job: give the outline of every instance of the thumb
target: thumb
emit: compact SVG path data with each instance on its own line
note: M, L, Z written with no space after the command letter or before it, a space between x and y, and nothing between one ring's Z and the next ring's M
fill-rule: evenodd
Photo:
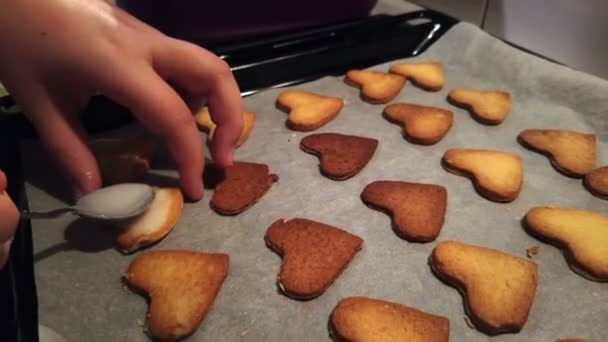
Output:
M4 173L0 171L0 218L0 246L4 243L11 239L15 232L19 219L19 213L16 207L11 199L5 191L6 187L6 177Z

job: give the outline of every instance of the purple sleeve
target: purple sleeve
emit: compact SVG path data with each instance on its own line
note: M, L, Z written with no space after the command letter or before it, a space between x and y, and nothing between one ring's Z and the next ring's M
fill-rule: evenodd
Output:
M118 5L145 22L174 37L203 43L207 43L239 37L294 29L366 17L378 0L306 0L302 1L284 0L252 0L248 1L228 0L213 1L195 0L117 0Z

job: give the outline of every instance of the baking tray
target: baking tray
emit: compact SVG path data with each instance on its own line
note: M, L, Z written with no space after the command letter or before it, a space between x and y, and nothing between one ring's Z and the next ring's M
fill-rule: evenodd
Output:
M265 89L301 83L331 74L339 74L352 67L361 68L392 59L420 54L455 24L456 20L437 12L425 10L394 16L378 15L365 19L298 32L266 36L242 42L238 41L207 47L226 60L230 64L244 97ZM38 341L37 294L34 276L31 223L24 219L17 231L8 265L0 273L0 320L6 323L0 331L0 341ZM19 115L0 115L0 134L2 141L0 148L0 168L4 170L10 180L8 191L20 210L28 210L28 202L24 184L21 160L21 142L25 139L36 139L36 134L27 120ZM132 123L134 119L129 111L104 97L94 97L82 116L83 126L91 135L118 128ZM10 97L2 97L0 103L5 107L14 103ZM371 43L376 50L371 55L367 48ZM394 46L395 39L402 43Z
M191 341L214 340L237 341L329 341L327 326L329 314L337 302L345 296L361 295L395 301L450 318L452 341L549 341L572 336L601 341L608 321L608 289L605 283L590 282L571 271L560 251L529 236L519 222L530 208L543 205L570 206L605 212L607 202L591 195L578 180L556 173L546 157L526 149L516 142L517 133L526 128L568 128L597 134L600 165L608 162L607 82L520 52L466 23L458 23L420 56L404 59L409 61L440 60L445 66L447 85L441 92L429 93L409 84L393 102L412 102L452 109L456 118L453 127L443 141L433 146L412 145L403 138L399 128L381 117L383 106L362 102L357 89L346 85L341 77L327 76L295 87L344 98L346 106L337 118L319 130L374 137L381 141L376 154L363 171L347 181L335 182L320 176L317 158L301 151L298 144L307 133L291 132L284 124L287 115L275 108L275 99L283 89L267 89L245 99L246 108L257 113L259 118L249 140L236 153L237 159L265 163L281 178L255 206L235 217L218 216L209 208L210 189L201 202L187 204L175 230L151 249L179 248L230 254L231 270L212 310ZM119 278L134 256L124 256L115 250L113 240L107 231L66 218L56 221L34 222L35 259L41 322L71 340L108 341L147 341L138 322L146 316L147 304L143 298L123 288ZM489 337L466 326L460 293L435 278L426 261L436 243L450 239L490 247L523 257L530 246L541 246L541 253L532 258L539 266L539 287L527 323L520 333ZM264 244L264 232L278 218L305 217L341 227L364 238L364 247L341 276L321 297L310 301L294 301L279 293L275 282L281 259ZM436 241L424 244L407 242L394 235L388 215L368 209L358 197L364 186L377 179L395 179L444 185L448 191L448 208L445 225ZM448 173L441 168L440 158L449 147L500 149L518 154L525 164L524 188L516 201L506 204L492 203L478 195L468 179ZM507 120L499 126L485 126L472 119L466 111L450 106L445 99L450 88L464 87L508 89L514 97L513 108ZM26 144L24 156L29 204L39 210L60 206L61 191L68 188L55 181L51 168L39 173L38 164L45 161L34 144ZM149 181L175 182L175 174L163 153L159 155ZM404 58L371 67L381 71ZM137 127L126 127L111 134L124 134Z

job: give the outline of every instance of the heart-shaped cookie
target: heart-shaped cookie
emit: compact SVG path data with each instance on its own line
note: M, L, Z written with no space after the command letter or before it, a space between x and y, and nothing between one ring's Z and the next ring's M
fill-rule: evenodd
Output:
M524 146L532 150L548 156L553 166L559 171L566 175L574 177L582 177L593 170L596 166L597 158L597 145L596 138L594 134L562 129L528 129L521 132L518 137L519 142Z
M412 81L419 87L429 91L438 91L442 89L445 82L442 63L437 62L424 62L420 63L402 63L391 66L390 72L403 76L407 79Z
M288 221L281 219L274 222L268 229L265 237L268 246L281 255L283 260L278 279L278 285L287 296L297 299L313 299L324 293L327 289L343 272L357 253L362 248L363 240L357 236L347 232L339 228L311 220L300 218L295 218Z
M510 93L503 91L485 91L470 89L453 89L448 96L448 101L455 105L469 110L475 119L482 123L490 125L497 125L503 122L507 117L511 109L511 97Z
M193 334L211 309L229 270L229 256L224 254L216 254L179 250L150 251L137 257L130 264L125 275L125 280L131 289L148 297L150 301L146 325L148 334L159 340L170 341L182 340Z
M449 342L449 320L445 317L432 314L401 304L373 298L363 297L348 297L339 301L331 313L330 320L331 333L337 341L418 341Z
M478 192L487 199L498 202L510 202L516 199L520 192L523 184L523 163L520 157L514 154L502 151L471 149L450 149L443 156L442 163L445 169L452 173L470 178Z
M124 253L131 253L141 248L154 244L166 236L175 226L181 215L184 201L182 191L178 188L155 188L155 197L151 205L142 215L124 222L120 222L120 232L117 239L119 249Z
M406 139L414 143L424 145L431 145L440 141L447 133L453 125L453 112L439 108L406 103L395 103L386 106L383 113L386 118L390 121L401 125L403 130L403 134Z
M447 204L447 191L445 187L438 185L385 180L372 182L365 187L361 194L361 198L364 203L372 208L376 208L391 215L395 232L404 239L415 242L427 242L435 240L443 226Z
M324 96L310 92L297 90L289 90L280 94L277 100L277 106L281 109L289 113L287 121L287 126L293 130L304 131L310 131L318 129L332 120L337 116L343 107L344 103L342 99L337 97Z
M347 72L345 80L347 84L360 88L361 98L366 101L373 104L378 104L385 103L395 98L400 92L405 85L406 80L403 76L378 71L360 70L351 70Z
M213 140L216 124L212 120L210 113L206 106L199 111L195 115L195 120L200 130L207 133L209 137L209 141ZM243 111L243 128L241 134L238 139L236 143L235 147L239 147L249 138L250 134L254 127L256 119L256 113L248 111Z
M604 166L595 169L586 174L583 182L586 188L594 195L600 198L604 199L608 199L608 166Z
M320 169L322 173L329 178L335 180L345 180L352 177L362 170L372 158L378 146L378 140L370 138L336 133L320 133L307 136L302 139L300 145L301 149L306 152L318 156L320 160Z
M525 217L525 228L530 234L563 250L567 261L573 270L587 279L598 281L608 281L608 216L587 210L572 208L544 207L537 207L530 210Z
M239 161L228 167L222 170L212 167L208 172L220 173L219 175L209 176L219 179L209 205L217 212L224 215L236 215L246 210L255 204L271 187L279 178L278 176L269 172L269 167L263 164Z
M518 332L522 329L526 322L535 297L536 290L538 283L538 266L533 262L523 258L514 256L498 250L452 241L440 242L434 249L430 259L431 268L439 278L462 291L464 297L466 312L471 319L477 329L491 335Z

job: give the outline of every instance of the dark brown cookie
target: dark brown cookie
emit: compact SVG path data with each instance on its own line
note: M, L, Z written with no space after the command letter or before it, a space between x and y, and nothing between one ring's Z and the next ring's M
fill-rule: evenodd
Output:
M234 215L242 212L254 205L272 186L279 179L277 175L269 173L269 168L267 165L247 162L235 162L233 165L224 169L222 177L216 187L210 203L211 207L218 213L226 215Z
M283 257L283 261L278 279L279 286L287 296L297 299L312 299L321 295L341 274L362 247L363 240L359 237L343 230L323 223L301 218L295 218L288 221L281 219L274 222L268 229L266 235L266 241L269 246Z
M334 133L320 133L307 136L302 139L300 145L302 150L315 155L319 157L321 172L327 177L334 180L345 180L355 175L365 167L375 153L379 142L375 139L364 137Z
M447 204L447 191L445 187L431 184L413 183L401 181L376 181L367 185L361 193L361 198L364 203L372 208L384 211L391 215L395 232L401 237L409 241L418 242L428 242L436 239L444 223Z

